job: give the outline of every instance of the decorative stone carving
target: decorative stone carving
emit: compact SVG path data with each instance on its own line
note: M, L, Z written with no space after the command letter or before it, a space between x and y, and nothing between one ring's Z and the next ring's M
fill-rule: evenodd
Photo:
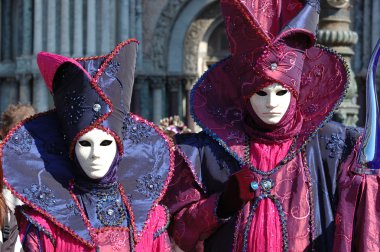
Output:
M349 7L349 0L327 0L327 3L331 6L335 8L345 8Z
M178 14L182 8L188 0L170 0L164 8L159 19L155 28L155 32L154 36L155 40L155 45L153 48L153 63L155 68L160 71L164 71L166 68L166 57L168 48L167 47L170 36L171 28Z
M351 30L349 24L351 23L350 16L350 11L351 7L348 0L322 0L321 5L322 9L320 17L320 29L318 32L318 42L334 49L344 57L348 65L349 69L351 69L351 58L354 54L352 47L357 43L358 39L357 33ZM338 112L335 114L334 119L345 124L354 126L358 120L359 107L357 104L357 85L353 71L351 71L350 80L350 85L345 98L340 107Z

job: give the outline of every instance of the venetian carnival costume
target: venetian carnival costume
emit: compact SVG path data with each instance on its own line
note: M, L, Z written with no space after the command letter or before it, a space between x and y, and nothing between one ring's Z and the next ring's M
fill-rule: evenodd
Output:
M171 144L161 131L151 123L129 112L134 76L137 41L132 39L119 44L110 54L96 57L74 59L54 54L43 52L37 56L38 65L48 87L53 95L55 106L54 110L39 114L23 122L13 129L1 146L1 160L6 186L25 204L17 210L21 240L26 251L170 251L170 244L166 229L169 219L167 208L160 204L172 174L174 157ZM117 146L117 153L107 173L101 179L91 179L82 170L74 150L75 144L80 137L94 129L98 129L113 136Z
M363 215L376 224L380 224L374 208L378 203L369 201L378 189L378 183L366 183L366 175L353 173L351 169L360 145L361 130L329 122L334 110L338 107L347 89L349 77L344 61L335 53L319 45L314 46L319 9L319 1L308 1L304 3L294 0L271 1L257 0L220 0L231 51L231 56L212 66L200 79L191 92L191 109L194 120L205 130L198 134L177 135L176 140L180 151L187 156L179 178L169 186L169 206L174 215L170 229L174 240L184 251L352 251L378 251L379 233L379 226L372 226L369 232L360 220ZM265 124L252 109L248 98L273 83L277 83L291 92L290 106L281 121L274 125ZM343 216L335 212L338 206L341 214L347 205L351 209ZM354 231L363 231L362 235L354 236ZM368 175L373 180L379 180L378 176ZM354 194L347 193L348 188L353 188ZM361 198L363 205L355 205ZM366 213L367 206L373 212ZM353 180L356 187L350 187Z

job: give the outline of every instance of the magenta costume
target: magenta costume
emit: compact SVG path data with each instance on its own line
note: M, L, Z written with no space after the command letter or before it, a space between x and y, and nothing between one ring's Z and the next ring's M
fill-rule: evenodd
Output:
M137 116L129 113L134 78L137 41L132 39L119 44L110 54L97 57L73 59L53 54L43 52L39 54L37 59L40 70L53 97L56 109L35 116L19 124L7 137L1 145L1 162L7 187L26 204L17 210L21 239L25 251L170 251L170 242L166 229L169 222L169 214L167 208L160 203L166 191L174 169L174 156L172 144L156 126ZM76 142L83 134L95 128L103 130L115 138L119 150L106 176L98 180L90 179L82 170L75 155L74 148Z
M377 209L380 205L378 194L379 176L375 174L367 175L357 172L357 158L362 134L360 130L329 121L341 102L347 89L349 78L346 66L342 58L327 48L314 44L319 10L319 1L306 1L302 3L296 0L271 1L263 0L221 0L221 7L231 48L231 56L212 66L200 79L191 92L191 108L194 119L203 129L202 133L178 135L176 139L180 152L188 156L181 172L175 171L176 180L169 186L167 203L174 216L170 228L174 240L184 251L245 251L250 252L267 251L379 251L379 214ZM273 83L278 83L291 92L292 96L289 109L277 125L267 125L253 112L249 99L252 94ZM251 180L246 187L239 187L235 198L250 199L239 209L229 215L222 209L235 205L236 199L230 197L230 205L219 202L225 198L232 180L237 174L239 186Z

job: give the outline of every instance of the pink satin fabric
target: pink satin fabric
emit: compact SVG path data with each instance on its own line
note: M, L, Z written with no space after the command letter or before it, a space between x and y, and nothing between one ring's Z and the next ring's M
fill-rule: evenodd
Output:
M41 251L52 251L93 252L97 249L85 245L84 243L50 221L49 221L42 215L32 210L28 210L27 213L35 222L40 224L44 229L51 234L55 241L55 246L48 236L41 231L39 231L40 239L38 239L36 228L35 230L25 236L25 232L28 227L29 222L22 217L19 221L20 233L20 240L25 239L24 249L27 251ZM159 237L154 238L155 233L165 227L167 217L165 209L159 205L158 205L152 213L147 227L138 238L134 251L139 252L171 252L171 244L166 229ZM109 230L102 228L104 229L94 229L95 241L101 252L107 252L118 251L127 252L131 251L130 246L129 230L125 229L117 230L117 228L110 228Z
M249 233L248 244L248 252L261 252L282 251L282 238L281 225L278 211L272 200L266 199L260 202L253 219ZM263 171L268 171L274 168L286 155L293 140L291 139L280 144L267 144L251 142L250 155L250 159L253 166Z

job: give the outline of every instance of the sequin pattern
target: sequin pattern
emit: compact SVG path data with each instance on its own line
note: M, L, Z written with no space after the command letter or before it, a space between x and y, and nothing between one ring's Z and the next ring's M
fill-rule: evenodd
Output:
M161 191L164 181L161 175L157 175L155 176L152 174L146 174L148 175L144 175L137 179L137 191L142 194L146 196L147 198L154 199L158 197Z
M44 185L40 185L34 184L29 187L24 189L23 193L26 197L28 199L45 209L54 206L56 203L56 199L52 190L48 187Z
M345 147L345 143L340 135L336 133L333 133L330 138L327 138L328 141L326 145L326 149L330 151L329 153L329 157L331 158L335 158L337 154L338 155L341 155L343 152L343 148Z
M8 146L14 150L15 150L17 154L22 154L30 151L31 150L31 146L33 141L31 136L29 132L26 129L22 128L18 130L17 130L11 137L8 142Z
M76 124L80 119L85 111L85 109L83 106L85 102L85 97L76 94L76 91L72 91L72 92L66 95L64 99L65 99L65 102L66 106L64 112L64 118L70 126L71 125Z
M123 138L125 139L129 139L135 144L139 143L140 142L145 138L151 137L152 133L152 129L147 125L134 121L131 117L127 116L124 121L123 130Z

